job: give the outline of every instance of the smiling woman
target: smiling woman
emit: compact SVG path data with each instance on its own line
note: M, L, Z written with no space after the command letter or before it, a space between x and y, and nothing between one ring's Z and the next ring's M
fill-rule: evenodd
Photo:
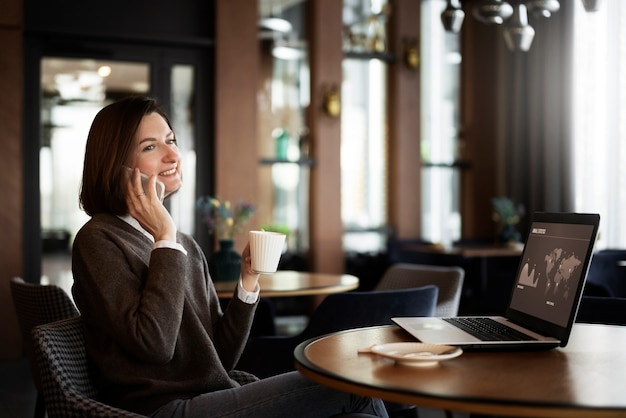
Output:
M316 416L336 416L344 411L364 412L383 417L388 416L381 401L331 390L311 382L294 372L263 380L255 379L243 386L232 378L232 374L249 336L260 294L259 273L252 269L250 245L246 245L241 256L239 280L226 309L222 310L203 250L190 235L178 231L169 212L154 193L156 176L163 178L167 192L180 189L180 156L168 118L157 101L146 96L132 96L117 101L101 109L92 122L86 144L80 202L91 217L77 233L72 250L73 296L81 314L86 350L100 379L102 397L114 406L152 417L206 417L208 410L210 416L241 416L276 417L286 410L289 416L308 416L314 410ZM152 175L148 191L144 190L140 180L140 169ZM123 164L135 164L132 183Z

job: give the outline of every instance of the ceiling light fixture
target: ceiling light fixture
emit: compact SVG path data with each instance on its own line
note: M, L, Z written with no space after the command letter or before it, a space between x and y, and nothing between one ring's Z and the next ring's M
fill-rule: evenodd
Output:
M595 12L599 10L603 1L604 0L582 0L583 5L586 11L589 12Z
M526 6L529 12L536 16L547 18L551 17L552 14L556 12L560 9L560 4L558 0L526 0Z
M460 0L448 0L446 8L441 15L441 19L444 27L446 31L454 33L458 33L461 29L465 14L460 5Z
M535 35L535 30L528 23L527 9L525 4L518 4L515 9L511 20L504 31L504 37L508 48L513 51L523 51L525 52L529 50Z
M504 24L508 25L504 31L505 42L508 48L513 51L528 51L533 41L535 32L528 20L529 12L533 17L548 18L560 10L560 4L558 0L482 0L473 5L472 14L477 20L487 25ZM445 30L452 33L460 32L465 15L461 5L461 0L447 0L445 9L441 12L441 20ZM582 0L582 4L587 12L597 11L601 6L603 0Z
M112 70L113 69L109 66L107 65L103 65L98 68L97 73L100 77L107 77L111 74Z
M473 14L476 19L486 24L501 24L510 17L513 15L513 7L507 1L499 0L485 0L474 7Z
M291 23L284 19L276 17L268 17L260 20L259 23L259 28L262 30L266 30L274 32L284 33L288 33L292 31L293 27Z

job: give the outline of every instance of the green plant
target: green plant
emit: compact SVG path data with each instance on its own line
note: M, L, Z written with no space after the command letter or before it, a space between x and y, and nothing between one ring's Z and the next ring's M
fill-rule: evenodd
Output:
M491 201L493 208L492 218L500 227L500 240L504 242L512 241L517 242L521 241L521 235L516 227L524 213L524 209L523 205L515 205L512 199L505 197L500 197L498 198L492 198Z
M276 224L272 223L270 224L264 224L260 225L260 229L265 231L282 233L288 236L290 232L290 228L286 225L282 224Z

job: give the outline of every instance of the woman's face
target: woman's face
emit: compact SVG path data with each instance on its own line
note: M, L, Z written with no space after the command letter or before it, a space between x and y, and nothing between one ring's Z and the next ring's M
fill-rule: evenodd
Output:
M157 113L152 113L143 117L141 121L131 147L126 165L132 168L138 168L143 173L150 176L155 174L158 180L164 184L166 196L179 190L182 185L181 163L180 154L174 134L163 117Z

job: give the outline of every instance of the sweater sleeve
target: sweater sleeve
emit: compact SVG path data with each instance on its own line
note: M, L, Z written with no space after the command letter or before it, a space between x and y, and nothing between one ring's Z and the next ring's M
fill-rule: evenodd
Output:
M190 257L202 260L203 269L207 294L208 311L210 312L210 331L213 343L219 355L221 363L226 370L232 370L238 361L245 347L253 320L255 311L259 302L259 297L252 303L242 301L238 296L238 286L233 293L233 297L230 299L224 312L220 308L220 302L209 272L208 265L202 251L195 241L187 240L182 243L189 251Z

